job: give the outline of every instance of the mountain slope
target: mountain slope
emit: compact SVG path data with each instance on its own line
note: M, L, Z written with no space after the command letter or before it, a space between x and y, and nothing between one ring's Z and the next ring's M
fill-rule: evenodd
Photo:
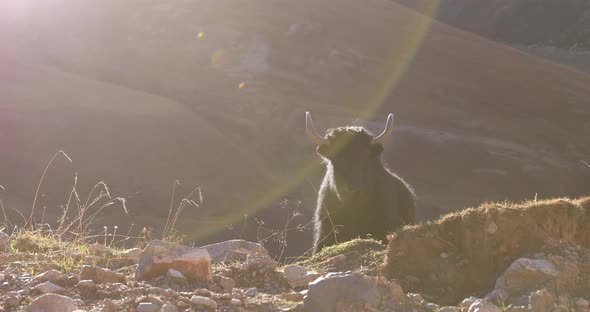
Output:
M2 184L11 192L11 206L25 207L47 158L62 147L75 159L74 168L88 179L104 179L122 193L141 193L128 201L136 216L127 222L159 223L153 220L167 216L174 179L203 187L205 202L201 210L190 211L181 222L190 238L202 238L266 207L267 227L283 225L286 213L277 206L283 197L302 199L304 216L309 219L315 201L314 186L321 180L320 161L304 134L304 110L313 111L318 128L347 124L358 118L375 132L380 131L387 112L396 113L396 130L384 153L385 160L418 191L421 215L424 219L486 200L521 199L536 196L578 196L587 191L588 172L581 169L580 159L590 154L586 139L590 133L590 76L530 56L516 50L428 19L404 6L386 1L280 1L266 2L231 0L171 2L154 0L115 2L39 1L8 22L2 37L16 43L2 52L6 61L0 81L1 147ZM48 208L66 197L72 174L64 169L51 172L52 183L44 184ZM310 243L308 232L291 236L293 254L305 250Z

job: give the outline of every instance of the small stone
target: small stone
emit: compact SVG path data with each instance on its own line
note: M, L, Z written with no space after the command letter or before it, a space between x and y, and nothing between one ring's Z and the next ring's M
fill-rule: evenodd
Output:
M83 280L79 282L78 282L76 286L80 294L83 298L90 298L95 296L97 291L97 288L95 282L91 280Z
M136 312L156 312L160 311L160 306L150 302L140 302L136 309Z
M419 294L414 293L410 293L406 296L411 300L417 302L422 302L424 301L423 297Z
M166 303L161 307L160 312L177 312L179 311L177 307L176 306L172 304Z
M110 270L98 267L87 266L83 266L79 276L79 280L92 280L98 284L115 283L123 283L126 281L126 277L124 275L116 273Z
M247 258L245 263L240 266L244 270L252 270L252 269L256 270L261 269L269 270L273 270L279 265L276 261L268 256L264 255L256 254L248 254Z
M320 275L312 271L308 271L305 267L298 265L287 265L284 269L285 277L289 283L292 288L307 287L309 283L319 277Z
M439 310L439 312L461 312L461 309L458 307L450 306L446 306L448 307L441 307Z
M201 296L193 295L190 300L191 304L196 305L202 306L209 309L214 310L218 309L217 308L217 304L213 299L206 297Z
M296 302L303 301L304 297L304 296L302 293L298 292L292 292L288 293L284 293L279 296L284 300Z
M253 288L250 288L244 292L244 296L251 297L252 297L256 296L257 292L257 288L255 287L251 287Z
M219 279L217 283L220 286L226 291L231 291L236 285L236 281L232 278L221 276L219 276Z
M472 296L470 297L465 299L460 303L460 307L462 311L467 311L472 304L479 299L477 298Z
M433 311L439 311L439 306L437 304L431 303L430 302L425 304L425 308L429 311L435 312Z
M64 274L56 270L50 270L38 275L35 279L35 281L40 283L48 281L61 286L65 285L67 278Z
M498 227L497 225L494 221L490 221L487 226L486 228L486 232L493 235L494 234L498 231Z
M470 306L468 312L502 312L502 310L497 306L488 301L482 299L478 299Z
M553 306L554 299L553 295L549 291L545 289L541 289L536 291L529 296L529 306L532 311L539 312L549 312Z
M62 287L54 284L51 282L47 281L47 282L42 283L34 287L34 289L42 293L42 294L53 293L64 293L66 289Z
M54 294L45 294L40 296L35 299L26 307L25 312L71 312L77 309L74 299L62 295Z
M1 273L0 274L0 283L5 281L6 279L6 275Z
M207 289L203 288L198 288L200 289L196 289L194 292L195 295L200 296L211 297L212 294L210 293L212 292Z
M445 252L443 252L440 254L440 258L445 259L447 259L449 256L449 254Z
M183 285L187 283L187 279L182 273L178 271L173 269L169 269L167 273L166 272L166 276L172 283L179 284Z
M240 306L242 305L242 301L238 299L234 298L233 297L230 301L230 305L235 306Z
M9 294L5 296L4 302L5 306L11 308L15 308L19 306L21 301L21 296L17 294Z

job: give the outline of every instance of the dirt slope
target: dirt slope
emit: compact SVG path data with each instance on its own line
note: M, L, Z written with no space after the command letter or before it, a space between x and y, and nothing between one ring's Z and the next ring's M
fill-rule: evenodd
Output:
M204 187L204 212L194 211L182 221L188 237L200 238L265 207L269 207L267 227L281 227L286 217L276 205L283 196L303 200L304 217L309 218L315 197L313 185L320 181L319 159L305 137L303 118L305 110L313 110L318 128L346 124L360 116L372 120L366 126L379 132L386 112L396 113L396 133L384 152L387 163L417 189L423 218L433 217L448 209L469 206L481 201L567 195L578 196L587 191L588 170L582 170L579 160L590 154L586 139L590 133L590 77L428 19L403 6L387 1L275 1L268 3L233 0L170 2L153 0L116 2L90 1L73 3L69 1L4 2L2 41L15 43L2 50L2 75L0 79L0 160L1 184L7 188L8 206L27 209L39 175L48 158L61 147L76 161L72 169L81 173L89 185L102 178L123 194L137 194L127 203L137 216L127 222L166 217L173 180ZM67 196L73 170L57 165L44 189L44 204L53 208ZM311 242L309 232L291 236L293 254L306 250ZM219 217L228 210L234 217ZM216 219L201 216L215 213Z

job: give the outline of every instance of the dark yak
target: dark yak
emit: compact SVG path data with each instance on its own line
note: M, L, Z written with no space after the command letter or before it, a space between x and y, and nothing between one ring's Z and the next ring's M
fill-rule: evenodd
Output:
M306 126L308 135L317 146L317 152L325 161L326 173L319 191L314 219L314 239L313 254L317 253L323 247L360 237L364 237L368 234L378 240L385 241L387 234L405 225L415 223L415 197L411 188L399 177L387 169L382 161L381 156L384 149L382 143L392 134L393 122L393 114L389 114L384 132L374 137L366 128L350 126L328 129L325 137L320 136L315 129L310 113L306 112Z

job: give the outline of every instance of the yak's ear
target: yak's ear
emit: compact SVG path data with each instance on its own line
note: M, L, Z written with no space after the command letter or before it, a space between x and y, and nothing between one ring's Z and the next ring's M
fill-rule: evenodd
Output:
M325 158L330 159L330 157L329 148L327 144L322 144L316 147L318 148L316 149L318 154Z
M383 145L380 143L376 143L371 145L371 151L372 155L378 156L379 155L384 151Z

